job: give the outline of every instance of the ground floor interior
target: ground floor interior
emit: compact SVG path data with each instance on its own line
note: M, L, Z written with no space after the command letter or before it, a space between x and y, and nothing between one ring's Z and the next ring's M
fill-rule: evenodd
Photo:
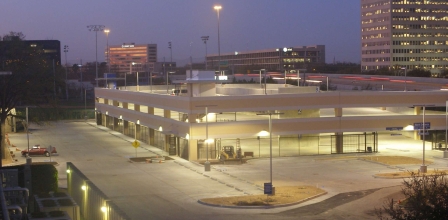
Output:
M101 114L97 115L97 124L118 132L142 142L146 143L163 150L171 155L175 155L188 160L203 160L208 159L212 160L235 159L246 157L254 158L261 157L268 157L272 154L273 157L288 157L312 155L340 154L359 153L374 153L379 151L379 145L391 148L398 147L399 144L387 145L401 138L413 138L414 131L347 132L342 134L328 133L317 134L278 136L262 136L242 138L216 138L212 141L207 142L204 140L195 140L173 134L168 131L154 129L132 122ZM429 142L428 149L445 148L445 131L432 131L424 138Z

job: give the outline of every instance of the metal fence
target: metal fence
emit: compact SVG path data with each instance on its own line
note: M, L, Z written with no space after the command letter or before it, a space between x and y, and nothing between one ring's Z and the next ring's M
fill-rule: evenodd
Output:
M67 182L68 192L80 207L80 212L83 219L110 220L130 220L130 218L123 212L119 209L117 205L110 201L108 197L93 183L73 164L71 162L67 162Z

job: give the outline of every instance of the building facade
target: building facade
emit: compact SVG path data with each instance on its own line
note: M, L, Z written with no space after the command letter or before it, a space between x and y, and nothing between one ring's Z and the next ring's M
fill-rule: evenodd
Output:
M448 0L361 0L361 38L362 47L361 51L362 55L361 67L363 71L374 70L383 68L394 69L400 68L412 69L419 68L428 70L435 74L439 73L448 68Z
M140 72L154 71L154 65L157 61L157 44L136 44L132 43L130 44L125 44L113 46L109 46L109 58L111 67L111 71L117 73L129 73L131 70L131 64L134 71L142 71ZM107 49L105 53L106 58L107 56Z
M222 151L231 147L237 152L255 157L269 157L270 140L266 133L272 123L272 147L275 157L343 153L375 152L380 141L378 133L385 132L386 137L391 135L387 128L395 128L397 133L417 138L417 131L408 126L422 120L422 105L433 105L437 107L445 107L447 92L439 90L421 92L415 91L366 91L360 92L348 91L320 92L313 86L287 86L276 84L268 84L261 87L257 84L225 84L216 81L214 71L210 71L205 75L198 71L188 72L180 88L173 85L162 85L119 88L115 89L95 88L96 101L95 106L97 124L103 126L159 148L174 155L190 160L217 159ZM445 130L445 112L439 111L427 115L424 120L431 123L431 130ZM172 89L182 91L173 94ZM211 139L212 143L208 144L204 141ZM383 77L381 83L386 83Z
M258 69L265 69L269 71L288 72L296 72L297 69L305 69L307 63L325 63L325 45L311 45L313 46L292 47L288 47L262 50L238 52L221 54L221 57L217 54L209 55L206 58L208 68L217 70L219 62L221 65L221 70L225 70L234 73L246 73L241 71L249 70L252 71Z
M61 65L61 45L59 40L24 40L23 43L28 47L36 49L40 49L43 50L44 55L48 62L54 62L55 65ZM8 57L4 57L4 53L8 50L11 45L11 41L5 40L4 41L0 41L0 61L4 62L3 61L8 59Z

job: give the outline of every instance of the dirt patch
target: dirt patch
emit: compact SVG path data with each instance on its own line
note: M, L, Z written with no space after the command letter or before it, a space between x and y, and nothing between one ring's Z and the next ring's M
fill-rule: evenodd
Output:
M410 157L400 156L369 156L365 157L360 157L360 159L368 161L371 161L381 163L386 165L390 165L409 164L422 164L422 160L420 159ZM431 164L434 162L427 160L425 160L425 164Z
M261 194L259 195L238 196L230 197L209 198L201 199L200 201L205 203L222 206L269 206L282 205L300 202L327 193L323 190L312 186L284 186L282 187L275 187L275 195L271 196Z
M389 178L393 179L394 178L407 178L412 176L412 172L419 175L416 176L420 176L419 171L417 170L411 170L409 171L404 171L389 173L381 173L375 174L376 177ZM429 170L424 174L427 175L432 175L444 173L444 175L446 175L448 174L448 170Z

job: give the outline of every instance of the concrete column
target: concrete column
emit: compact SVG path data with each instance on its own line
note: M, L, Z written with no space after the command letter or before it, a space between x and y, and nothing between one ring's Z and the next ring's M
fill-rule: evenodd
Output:
M134 104L134 110L139 112L140 110L140 105L136 104Z
M137 140L139 140L141 137L141 132L140 134L141 129L141 125L137 124L136 125L135 130L136 134L137 135L135 135Z
M336 153L341 154L343 153L343 133L335 133L336 137Z
M154 138L155 140L154 136L155 134L154 129L149 129L149 143L150 145L154 145Z
M123 109L128 109L128 103L126 102L121 103L123 104Z
M191 123L196 123L196 120L198 115L196 114L188 114L188 122Z
M342 117L343 113L343 112L342 108L336 108L334 109L335 113L335 117Z
M129 128L129 124L128 121L124 120L123 121L123 134L128 134L129 133L129 129L128 131Z
M102 104L108 104L109 100L106 98L104 98L104 103Z
M148 105L148 112L146 113L153 115L154 115L154 107L149 107Z
M169 110L164 109L164 117L167 118L171 118L171 111Z
M113 130L116 131L118 130L119 124L119 120L121 119L116 118L112 119L114 120L113 123Z
M188 151L189 153L188 160L190 161L194 161L198 159L197 156L198 153L197 148L197 140L194 140L190 138L188 142L189 147Z

